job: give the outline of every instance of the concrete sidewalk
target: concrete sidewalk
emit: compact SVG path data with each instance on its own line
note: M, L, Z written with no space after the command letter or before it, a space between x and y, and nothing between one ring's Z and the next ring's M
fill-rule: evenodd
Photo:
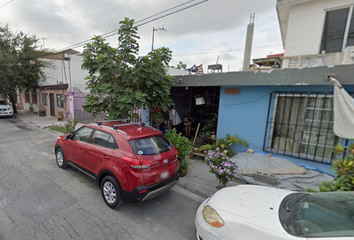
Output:
M38 114L32 113L28 111L22 110L21 111L21 112L16 115L14 115L15 118L19 118L20 119L26 123L30 124L39 128L43 128L55 125L65 125L66 121L58 121L55 117L49 116L51 117L46 116L42 117L38 116Z
M208 171L211 169L205 164L204 159L200 158L190 159L190 168L187 176L182 178L178 181L178 185L183 188L203 198L206 198L213 194L217 191L218 181L214 175ZM15 117L26 123L31 124L31 125L45 130L51 133L52 135L57 136L61 135L61 133L51 130L47 127L55 125L65 125L67 121L59 121L54 117L41 117L36 114L31 113L27 111L23 111L15 116ZM227 186L231 186L239 184L242 182L236 182L232 181ZM84 124L78 123L76 129Z
M204 161L204 159L199 157L194 159L190 159L190 168L188 174L184 177L179 179L178 185L202 197L206 198L218 191L217 186L219 185L219 181L216 179L215 175L209 172L210 168ZM243 183L240 181L230 181L227 186L233 186L238 185Z
M21 112L17 114L14 115L14 118L18 118L22 121L29 124L42 129L45 129L50 132L54 133L56 132L49 129L48 128L48 127L56 125L64 126L64 125L68 122L64 120L60 121L56 118L51 116L44 116L42 117L37 114L29 112L30 111L21 110ZM76 129L82 126L84 124L80 123L77 123L76 128Z

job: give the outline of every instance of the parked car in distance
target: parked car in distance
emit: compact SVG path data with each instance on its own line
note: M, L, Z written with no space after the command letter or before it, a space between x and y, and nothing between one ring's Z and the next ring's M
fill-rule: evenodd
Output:
M354 192L337 192L315 193L296 192L268 187L249 185L241 185L233 187L228 187L220 190L201 204L197 211L195 221L198 240L224 239L229 240L233 239L254 240L294 240L305 239L328 240L354 240Z
M61 168L69 166L81 171L96 180L100 186L102 195L105 202L110 208L115 208L121 205L122 201L144 201L152 198L167 191L175 185L179 178L179 164L177 156L178 152L166 138L162 134L162 132L150 127L137 123L128 123L121 120L103 121L96 124L86 124L71 134L58 137L54 147L57 165Z
M3 116L9 117L13 117L13 109L11 105L5 100L0 100L0 117Z

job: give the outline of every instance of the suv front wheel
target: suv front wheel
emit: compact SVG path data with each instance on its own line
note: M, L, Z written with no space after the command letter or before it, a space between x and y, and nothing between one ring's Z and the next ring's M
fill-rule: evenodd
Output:
M105 202L110 208L115 209L113 208L118 208L122 203L119 185L118 184L116 180L111 176L107 176L102 180L101 187L101 191L103 198Z
M62 149L63 148L58 148L56 151L56 159L57 165L61 168L66 168L67 166L67 164L64 153Z

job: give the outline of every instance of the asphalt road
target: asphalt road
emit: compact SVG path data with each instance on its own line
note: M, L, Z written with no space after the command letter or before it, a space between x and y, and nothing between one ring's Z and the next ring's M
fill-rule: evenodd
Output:
M56 139L55 134L28 124L19 118L8 119L0 117L0 239L116 239L173 240L196 239L194 223L195 211L203 199L177 186L167 193L149 201L141 203L125 203L119 210L113 210L106 206L101 196L99 188L95 181L79 172L69 168L64 170L57 167L53 151L53 146Z

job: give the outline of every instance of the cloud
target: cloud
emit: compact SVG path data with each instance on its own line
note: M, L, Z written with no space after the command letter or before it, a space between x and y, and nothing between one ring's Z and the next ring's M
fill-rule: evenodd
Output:
M155 47L168 46L173 52L173 62L183 61L190 65L202 63L207 64L214 63L219 55L219 62L223 61L225 65L229 65L231 70L238 70L242 63L246 27L249 22L250 13L256 13L256 23L254 39L255 48L252 55L257 56L266 52L278 50L274 46L281 45L280 33L275 6L276 0L261 1L257 0L210 0L199 5L139 27L140 45L140 54L146 54L151 48L152 28L164 26L168 32L155 32ZM8 23L11 29L15 31L21 31L35 35L40 38L46 38L46 46L58 50L107 32L119 28L119 22L125 17L133 18L138 21L152 15L188 1L172 0L103 0L99 1L75 0L63 0L45 1L27 0L25 1L15 1L0 10L0 22L2 26ZM117 35L107 39L113 47L117 45ZM196 0L184 6L188 6L203 0ZM259 49L263 46L272 46L264 49Z
M62 13L60 12L55 12L55 15L61 18L62 18L66 19Z

